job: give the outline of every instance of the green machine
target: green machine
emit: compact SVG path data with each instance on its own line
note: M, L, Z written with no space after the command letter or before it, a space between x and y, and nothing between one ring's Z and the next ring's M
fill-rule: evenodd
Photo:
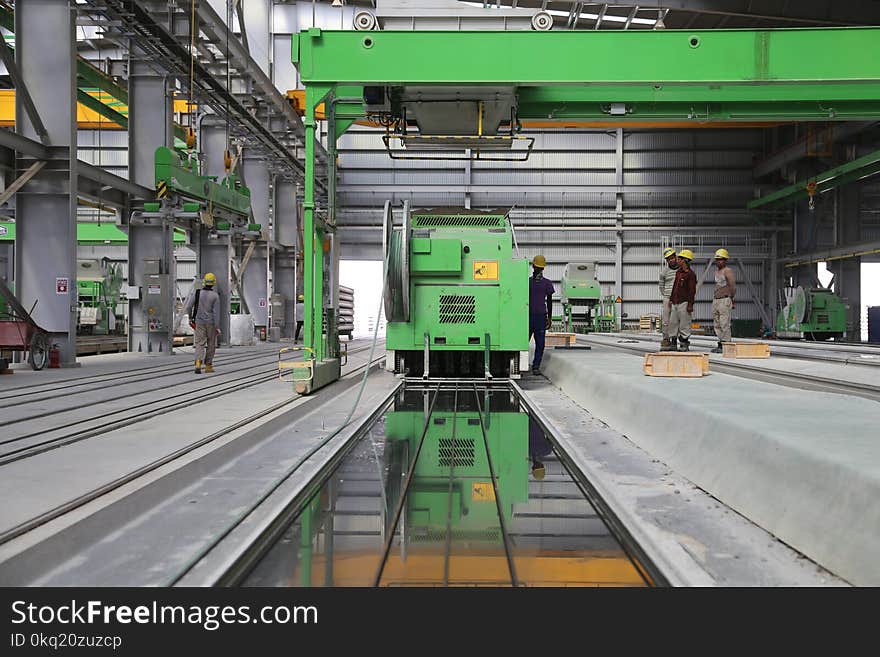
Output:
M121 334L124 328L122 323L117 324L116 318L117 306L120 300L120 293L122 281L122 274L119 266L104 260L81 259L77 263L77 333L98 335Z
M777 317L776 334L778 338L823 340L842 338L847 329L846 320L847 305L841 298L829 290L821 288L812 288L807 290L799 286L794 288L787 288L784 292L784 303Z
M596 262L587 263L568 263L565 267L560 285L561 289L560 296L563 308L563 322L565 332L586 333L597 330L593 314L601 300L601 287L596 278Z
M503 209L484 211L455 208L439 208L409 212L408 204L404 205L402 226L394 228L390 203L385 203L384 250L388 268L385 291L385 312L388 323L386 340L389 370L415 377L516 377L527 365L529 339L528 332L528 261L514 257L508 211Z
M434 411L425 434L418 460L413 467L409 465L417 449L426 422L422 395L408 391L396 400L394 410L386 415L385 443L389 497L395 496L390 482L403 480L402 474L410 467L414 468L404 511L410 541L441 548L449 525L453 540L482 542L488 547L501 544L498 506L503 513L505 523L510 523L514 504L528 501L529 457L528 415L521 412L508 391L486 392L478 408L474 394L458 394L458 411ZM496 501L486 450L487 441L497 482L499 506ZM393 500L388 506L393 509L397 500ZM485 443L481 422L486 434Z

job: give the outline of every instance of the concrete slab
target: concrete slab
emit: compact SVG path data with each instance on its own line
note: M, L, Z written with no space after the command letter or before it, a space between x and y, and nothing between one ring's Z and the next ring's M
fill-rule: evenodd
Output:
M648 556L675 586L832 586L845 584L670 469L622 435L598 420L545 379L532 378L521 383L525 396L537 411L536 415L550 424L560 445Z
M716 373L701 379L660 379L644 376L641 370L642 357L596 348L589 352L548 352L542 369L550 380L578 404L698 486L840 577L859 585L880 585L880 505L875 504L880 494L880 443L877 439L877 421L880 416L880 404L860 398L799 390Z

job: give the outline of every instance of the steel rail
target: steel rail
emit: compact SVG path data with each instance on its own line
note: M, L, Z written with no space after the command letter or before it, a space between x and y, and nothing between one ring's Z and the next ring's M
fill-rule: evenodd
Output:
M0 427L6 427L77 410L83 408L82 404L74 404L15 419L0 422ZM232 374L239 374L246 371L265 367L268 363L273 362L277 356L271 359L262 356L255 359L267 361L234 370L230 372L218 373L215 379L228 376ZM152 394L153 390L148 389L133 393L124 393L102 399L98 404L102 404L147 394ZM168 389L197 384L199 380L189 378L181 381L163 386L163 389ZM155 399L147 403L154 403L174 399L177 395L172 395ZM0 440L0 446L20 440L26 435L7 440ZM125 412L130 409L120 409L104 414L104 416L114 415ZM83 391L75 394L83 394L87 392L97 392L98 390ZM25 405L30 402L26 401L17 405ZM81 421L86 423L89 419Z
M258 420L303 398L296 394L292 397L274 404L175 451L62 504L27 521L0 533L0 545L9 541L63 515L75 510L90 502L174 461L178 460L192 452ZM374 365L382 359L378 359L371 363L365 363L345 375L344 379L357 373L365 367ZM306 397L304 404L313 405L319 397Z
M487 457L487 461L489 468L489 472L492 483L497 512L498 514L502 540L508 565L512 586L515 588L520 585L517 575L510 544L510 537L507 530L500 498L498 487L498 480L496 475L483 419L483 410L480 401L476 383L473 388L477 407L479 422Z
M448 487L448 496L444 558L444 569L443 582L444 586L448 586L449 582L450 558L452 538L452 514L453 502L454 474L456 447L457 418L458 410L458 399L459 391L456 387L454 394L451 440L449 482Z
M439 384L435 390L425 420L422 432L419 441L396 506L383 548L381 557L373 583L375 588L380 585L384 569L386 565L395 536L395 531L400 520L404 508L411 483L414 477L415 468L433 415L435 405L440 389Z
M93 381L52 387L47 396L30 396L42 394L30 392L3 397L5 399L15 399L21 397L29 397L24 400L11 403L0 404L0 410L58 398L57 392L61 390L68 390L86 385L94 385L95 387L65 393L64 397L98 391L108 382L123 380L119 385L125 385L129 383L137 383L167 376L170 375L192 373L193 367L191 363L176 363L173 369L166 370L129 378L131 373L126 373L101 381ZM235 364L243 363L264 358L269 354L254 355L252 354L247 357L235 360ZM217 360L214 364L228 364L227 360L222 361ZM277 355L273 352L272 357L277 359ZM234 372L221 372L220 375ZM114 399L107 399L101 401L111 401ZM180 372L173 372L179 368Z
M145 413L140 410L155 403L176 398L172 396L143 404L140 406L105 414L105 416L130 411L137 414L131 417L105 423L87 429L16 449L0 454L0 467L25 458L112 431L139 423L157 416L199 404L204 403L207 399L193 399L169 404ZM225 388L211 388L211 400L244 389L275 379L278 373L274 372L268 375L250 375L227 382L234 384ZM36 432L9 440L0 443L1 445L41 435L47 432ZM92 417L62 426L52 430L63 429L92 421ZM366 351L366 346L350 354ZM235 383L238 381L246 381L243 383Z
M785 372L748 364L735 362L723 362L713 359L710 363L710 368L718 372L798 389L856 396L875 401L880 401L880 386L859 383L804 374L796 372ZM655 352L649 347L621 344L612 344L593 340L593 345L643 354Z

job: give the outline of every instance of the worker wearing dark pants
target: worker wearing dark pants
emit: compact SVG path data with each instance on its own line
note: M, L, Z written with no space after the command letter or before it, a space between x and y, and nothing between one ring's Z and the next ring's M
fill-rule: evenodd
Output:
M296 325L295 329L294 342L299 341L300 331L302 330L304 322L304 295L298 295L296 304L295 305L295 317Z
M529 337L535 336L535 352L532 367L532 374L540 374L539 370L544 351L546 330L550 328L552 319L552 297L555 290L552 283L543 277L543 272L546 265L546 260L543 255L536 255L532 262L533 274L529 281Z
M683 249L678 254L679 267L676 271L676 275L670 299L671 303L670 326L669 332L671 336L677 338L677 351L689 351L689 345L692 329L692 316L694 308L697 281L696 276L690 266L694 256L691 250Z

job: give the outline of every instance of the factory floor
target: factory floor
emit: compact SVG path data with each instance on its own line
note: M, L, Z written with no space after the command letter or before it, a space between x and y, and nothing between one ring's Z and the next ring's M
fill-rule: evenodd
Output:
M0 560L111 503L133 490L226 444L272 420L298 402L291 382L277 379L278 350L293 343L264 343L249 347L221 347L216 351L214 374L193 374L193 347L177 348L173 356L150 356L134 353L113 353L79 358L80 367L35 371L19 367L14 374L0 377L0 472L0 494L6 500L16 500L0 509L0 535L7 539L0 546ZM343 373L365 363L367 341L354 341L350 346L351 358Z
M253 540L255 526L272 521L340 453L356 426L393 393L400 380L378 369L370 375L350 427L337 437L330 430L341 424L359 396L360 372L369 359L369 340L352 341L342 381L306 397L296 397L290 383L277 380L277 351L287 343L218 349L215 375L193 375L191 347L165 357L123 353L80 358L81 368L35 372L25 369L0 379L0 493L8 502L0 511L0 584L207 584L226 553ZM515 384L531 413L551 427L567 465L585 475L604 515L614 515L672 584L757 586L879 584L880 572L873 557L880 549L880 512L874 503L880 490L880 445L874 440L880 407L874 399L877 367L793 357L744 362L736 374L713 354L708 376L696 380L645 377L639 350L656 351L656 346L609 336L589 336L590 350L547 350L541 376L526 375ZM272 482L300 457L307 467L279 488ZM230 530L230 518L247 515L248 520ZM372 362L384 357L384 344L378 344Z
M712 354L709 374L701 378L666 378L646 376L643 370L644 355L625 350L636 349L625 337L592 336L579 342L592 347L587 351L548 350L542 369L547 380L559 391L674 472L811 559L853 584L880 585L880 567L874 557L880 550L880 511L875 503L880 491L880 443L876 438L880 406L876 400L878 367L777 357L734 361ZM805 389L811 377L820 378L819 389ZM839 392L831 392L834 381L841 387ZM657 351L656 344L642 350Z

